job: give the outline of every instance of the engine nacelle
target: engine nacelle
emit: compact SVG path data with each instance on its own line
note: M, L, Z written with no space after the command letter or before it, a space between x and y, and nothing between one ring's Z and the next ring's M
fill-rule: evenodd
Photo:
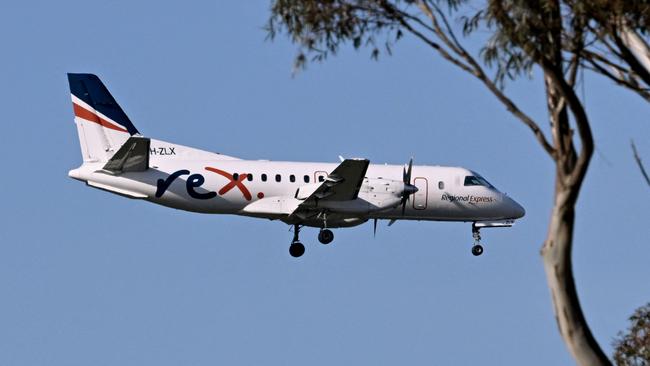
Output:
M365 178L360 188L357 199L341 201L326 200L318 201L317 205L322 208L346 214L366 214L372 212L382 211L394 208L400 205L404 196L415 192L418 189L401 181L381 178ZM301 187L297 193L296 198L300 200L305 199L311 195L320 184L317 183L312 185L308 185Z
M380 211L396 207L401 203L404 191L405 191L405 184L401 181L379 178L365 178L359 193L359 198L360 198L366 201L371 205L369 211Z

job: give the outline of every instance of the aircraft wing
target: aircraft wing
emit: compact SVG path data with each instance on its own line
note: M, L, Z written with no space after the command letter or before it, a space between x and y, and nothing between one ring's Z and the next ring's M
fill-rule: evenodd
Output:
M335 168L317 188L306 198L297 207L290 215L304 218L312 214L318 214L318 203L324 201L346 201L356 199L364 179L370 161L366 159L345 159L339 166Z
M150 139L148 138L136 136L131 136L110 159L105 165L103 169L113 174L119 174L123 172L129 172L144 171L149 168L150 144Z
M304 201L302 205L309 205L320 200L339 201L353 200L357 198L359 191L364 179L369 163L367 159L346 159L326 177L325 181L307 198Z
M286 217L291 221L295 220L300 221L312 216L318 215L322 210L319 206L319 202L328 201L347 201L356 199L365 177L369 161L364 159L346 159L327 176L324 182L311 184L302 187L297 191L295 196L273 197L265 197L250 204L244 208L242 212L255 217L277 218Z

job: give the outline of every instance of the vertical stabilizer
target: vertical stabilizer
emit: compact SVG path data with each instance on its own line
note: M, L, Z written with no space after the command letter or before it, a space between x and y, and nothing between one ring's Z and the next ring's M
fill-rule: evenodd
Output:
M138 131L107 89L98 77L92 74L68 74L72 103L84 162L107 162L132 135L139 135Z

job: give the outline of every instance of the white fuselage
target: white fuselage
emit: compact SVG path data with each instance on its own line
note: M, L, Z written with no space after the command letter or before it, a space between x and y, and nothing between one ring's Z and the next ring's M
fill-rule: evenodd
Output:
M287 162L256 160L244 160L152 139L150 153L149 169L142 172L130 172L114 175L102 170L103 162L85 162L80 168L70 171L69 175L92 186L132 198L144 199L157 204L187 211L216 214L233 214L282 220L289 223L287 217L310 192L311 187L317 187L339 164L333 163ZM329 220L329 227L354 226L371 219L388 219L464 221L508 220L523 217L524 209L512 199L489 185L466 185L465 178L478 175L465 168L436 166L412 166L411 182L418 190L410 196L403 212L401 203L391 191L393 182L401 182L404 167L400 165L388 165L370 164L356 200L338 204L329 202L322 209L334 211ZM320 226L321 220L302 223L311 226Z
M293 237L289 249L290 256L299 257L306 251L298 236L302 226L320 227L318 239L322 244L330 244L335 236L330 228L356 226L372 219L376 231L378 219L406 220L471 221L474 244L471 251L475 256L483 254L479 229L487 227L508 227L525 214L523 207L499 191L478 174L465 168L434 166L413 166L413 158L407 166L370 164L369 159L341 159L340 163L279 162L260 160L245 160L153 139L140 133L97 75L85 73L68 73L68 81L83 162L80 167L69 172L69 176L93 187L131 198L140 199L186 211L215 214L231 214L282 221L293 226Z

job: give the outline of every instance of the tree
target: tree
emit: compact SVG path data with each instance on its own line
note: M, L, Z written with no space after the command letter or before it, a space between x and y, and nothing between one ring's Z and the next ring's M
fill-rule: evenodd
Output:
M595 70L647 99L647 88L640 86L642 81L649 85L638 65L640 61L633 50L629 35L635 34L644 44L650 10L649 0L628 1L536 0L490 0L479 10L462 0L273 0L267 28L270 38L284 33L300 48L294 64L299 69L309 61L322 61L349 43L355 48L370 47L373 59L383 53L391 54L394 43L405 34L415 37L433 52L474 77L493 94L498 101L531 131L535 139L555 164L555 189L553 206L547 234L541 251L558 328L569 351L579 365L610 365L609 360L593 337L581 309L572 272L571 255L576 204L594 149L594 142L588 116L576 92L577 74L584 69ZM543 73L550 134L544 132L539 123L519 108L505 91L505 82L528 75L534 67ZM485 29L492 35L476 58L460 42L458 27L452 24L452 15L469 12L472 16L459 16L463 35L469 36L478 29ZM489 75L485 68L492 68L495 74ZM628 6L630 2L639 6Z
M602 0L595 1L579 1L577 4L588 20L586 27L589 34L583 53L585 67L606 77L618 84L636 93L647 101L650 101L650 48L643 36L647 36L650 28L650 5L648 1Z
M650 177L646 171L641 159L641 158L637 150L633 140L632 139L631 144L631 145L633 152L634 157L641 172L647 184L650 186Z
M618 338L614 340L613 345L615 349L614 356L614 360L617 365L624 366L646 366L650 365L650 303L649 303L637 309L633 315L629 318L631 325L626 334L619 333Z

